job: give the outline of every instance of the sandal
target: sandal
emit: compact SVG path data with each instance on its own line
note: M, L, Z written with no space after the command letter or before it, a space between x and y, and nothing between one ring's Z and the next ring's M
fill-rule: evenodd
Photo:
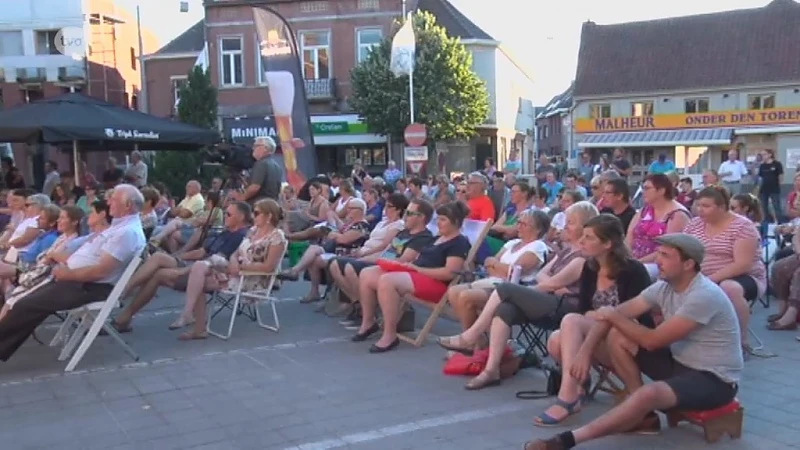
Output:
M773 331L792 331L798 328L797 322L796 320L791 323L787 324L781 324L777 321L769 322L766 329Z
M287 269L282 271L278 274L278 279L285 280L294 281L298 281L299 279L299 274L294 271L291 269Z
M461 335L456 335L458 336L439 338L437 342L439 346L446 350L455 352L460 353L466 356L472 356L474 353L474 349L465 347L466 342Z
M190 325L192 325L196 322L192 319L184 319L183 317L179 317L176 321L169 325L168 328L170 330L175 330L183 328Z
M563 444L560 439L556 436L547 440L532 440L525 443L522 450L565 450Z
M473 378L464 386L466 390L474 391L489 387L496 386L501 383L501 379L499 374L493 376L488 374L486 371L482 371L479 375Z
M179 340L183 341L200 340L205 340L208 336L207 332L203 331L204 332L189 331L187 332L181 333L178 337Z
M304 304L315 303L321 301L321 297L317 294L316 296L312 294L305 297L300 300L299 303Z
M769 323L774 322L780 319L783 315L783 313L775 313L777 314L772 314L768 316L767 320Z
M566 420L570 417L580 412L582 407L583 397L579 396L573 403L568 403L557 397L554 406L559 406L566 410L567 415L560 419L557 419L544 412L535 418L533 422L535 426L542 427L552 427L561 425Z

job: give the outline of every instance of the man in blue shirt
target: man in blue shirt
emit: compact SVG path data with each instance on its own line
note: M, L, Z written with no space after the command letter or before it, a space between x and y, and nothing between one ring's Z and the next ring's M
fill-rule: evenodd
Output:
M673 161L667 160L666 154L660 153L657 160L652 162L648 169L648 174L665 174L675 170L675 165Z
M156 253L150 256L134 275L126 288L126 293L131 292L136 286L140 288L133 300L114 320L113 325L119 332L128 332L132 330L130 324L135 314L150 302L154 297L159 287L166 286L179 291L185 291L191 269L194 264L208 262L213 256L219 256L227 259L236 251L247 232L252 222L252 209L246 202L236 202L231 204L226 208L225 219L225 231L216 236L209 237L201 248L172 255L162 252Z
M547 205L554 205L558 199L558 195L564 187L562 183L557 181L554 172L551 171L546 173L546 182L542 185L548 191Z

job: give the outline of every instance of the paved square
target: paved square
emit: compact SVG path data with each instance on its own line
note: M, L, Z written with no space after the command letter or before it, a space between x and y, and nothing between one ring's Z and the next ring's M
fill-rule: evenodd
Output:
M542 388L544 379L539 371L527 370L498 387L470 393L461 387L466 380L442 375L443 354L434 344L415 349L405 344L391 353L376 355L367 353L368 343L352 344L348 339L352 332L295 300L308 288L303 282L285 286L279 295L287 299L278 305L283 329L277 334L261 329L244 317L238 322L231 339L181 342L167 329L183 302L183 296L164 290L134 323L134 332L124 336L142 357L136 364L107 337L100 337L74 373L65 375L56 350L29 340L9 363L0 364L0 446L3 450L66 449L207 449L319 449L519 449L525 440L563 430L533 428L531 418L549 405L550 400L517 400L514 395L518 390ZM790 332L767 332L763 326L767 311L759 305L752 326L778 358L748 360L740 396L746 411L744 438L735 442L726 438L713 447L723 449L779 449L800 447L800 386L796 382L800 367L799 343ZM707 447L698 428L684 426L655 437L617 436L579 447L589 449L699 449ZM611 398L602 394L567 425L582 424L610 407ZM59 324L50 321L38 331L45 343ZM434 332L451 333L458 329L455 324L442 319Z

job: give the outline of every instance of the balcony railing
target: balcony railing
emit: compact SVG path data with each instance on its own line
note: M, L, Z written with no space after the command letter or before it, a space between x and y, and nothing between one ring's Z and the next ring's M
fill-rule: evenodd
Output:
M26 82L42 82L47 80L47 72L45 68L38 67L40 68L17 68L16 74L17 82L23 83Z
M86 79L86 67L82 64L78 64L80 65L75 65L63 67L58 67L58 77L59 81L65 82L74 81L80 81Z
M308 100L321 100L336 99L336 86L335 79L305 79L305 87Z

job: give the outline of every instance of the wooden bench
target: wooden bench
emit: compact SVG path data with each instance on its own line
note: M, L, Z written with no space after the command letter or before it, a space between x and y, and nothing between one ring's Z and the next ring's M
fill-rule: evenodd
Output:
M723 435L727 434L733 439L737 439L741 437L743 422L743 414L744 410L738 400L736 399L726 405L712 410L702 411L684 411L674 410L666 412L668 427L673 428L682 422L687 422L702 427L704 431L705 439L708 443L713 443L718 441Z

